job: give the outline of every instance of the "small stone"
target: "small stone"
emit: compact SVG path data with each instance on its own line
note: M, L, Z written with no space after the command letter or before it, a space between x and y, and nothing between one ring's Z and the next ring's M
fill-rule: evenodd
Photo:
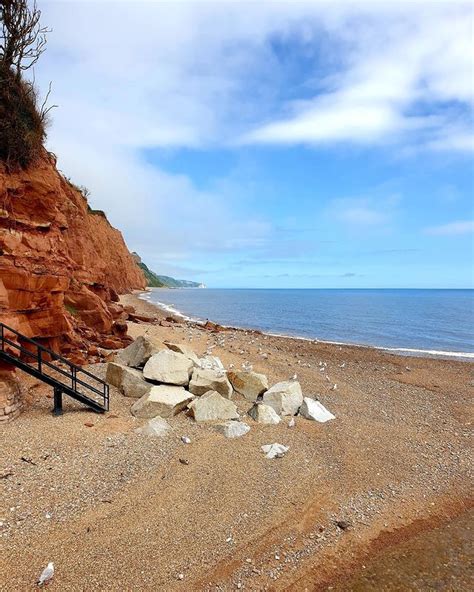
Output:
M135 432L144 435L154 437L162 437L168 434L172 428L166 420L161 417L156 417L149 420L145 425L141 427L136 429Z
M302 404L300 408L300 415L308 419L317 421L321 423L324 423L330 420L335 419L335 416L326 409L320 402L315 400L308 397L305 397Z
M237 421L229 421L224 424L215 425L215 429L224 435L227 439L232 439L244 436L246 434L250 431L250 426L243 422Z
M337 521L336 522L336 526L342 530L344 530L344 531L350 528L351 527L351 523L349 521L343 520L339 520Z
M184 465L189 465L189 460L183 458L179 458L179 462Z
M265 445L260 448L265 454L266 458L270 459L279 458L283 457L290 448L278 443L273 444Z
M85 422L84 425L85 427L89 427L90 428L94 427L94 423L92 422Z
M185 436L181 436L181 441L185 444L189 444L191 443L191 439L189 437Z

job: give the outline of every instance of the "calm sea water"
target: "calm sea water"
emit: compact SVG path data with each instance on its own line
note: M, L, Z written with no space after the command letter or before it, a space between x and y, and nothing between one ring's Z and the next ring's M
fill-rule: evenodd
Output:
M210 319L221 324L262 330L266 332L337 342L368 345L379 347L426 352L456 352L474 355L474 290L403 290L275 289L153 289L145 298L175 312L179 312L188 317L201 320Z

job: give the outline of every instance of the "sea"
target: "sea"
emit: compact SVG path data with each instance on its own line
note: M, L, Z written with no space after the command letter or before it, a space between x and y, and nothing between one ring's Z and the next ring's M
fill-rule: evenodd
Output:
M166 310L197 321L211 320L222 325L260 330L270 334L291 336L343 344L365 345L411 355L431 355L474 359L474 290L421 289L171 289L155 288L141 296Z

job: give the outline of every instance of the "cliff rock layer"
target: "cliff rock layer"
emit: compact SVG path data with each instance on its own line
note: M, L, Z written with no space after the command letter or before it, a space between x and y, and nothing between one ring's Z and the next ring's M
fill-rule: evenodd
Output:
M83 194L57 172L53 158L45 152L39 162L26 170L10 173L0 164L0 321L81 363L92 352L98 352L94 344L109 348L121 347L127 342L125 318L126 314L117 303L117 294L146 287L145 278L127 248L120 232L111 226L102 212L91 211Z

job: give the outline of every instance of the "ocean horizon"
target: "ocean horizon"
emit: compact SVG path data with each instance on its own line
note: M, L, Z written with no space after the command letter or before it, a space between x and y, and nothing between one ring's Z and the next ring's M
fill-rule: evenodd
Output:
M198 322L209 319L222 325L257 330L272 334L343 344L369 346L414 355L435 355L474 358L474 289L442 289L378 288L342 289L337 288L279 289L208 288L204 289L172 289L156 288L142 295L143 298L170 312Z

